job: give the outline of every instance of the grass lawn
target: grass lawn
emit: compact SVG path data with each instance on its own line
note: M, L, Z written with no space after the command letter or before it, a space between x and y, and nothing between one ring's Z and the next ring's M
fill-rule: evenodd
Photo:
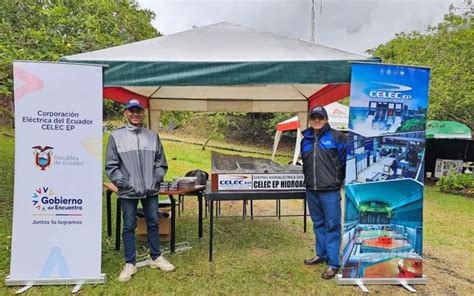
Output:
M324 267L309 268L302 265L303 259L313 254L314 237L309 225L307 234L302 232L303 218L259 218L252 221L235 218L219 218L215 221L214 262L208 263L208 219L204 221L204 239L197 239L197 204L193 198L188 198L185 211L177 220L177 243L187 242L192 247L189 251L165 255L178 268L172 273L165 273L147 268L141 268L131 281L125 284L119 283L117 278L123 264L122 252L114 251L114 241L107 239L104 214L102 254L102 272L107 273L107 282L102 285L84 285L81 291L82 295L151 295L160 294L199 295L203 294L242 295L266 294L287 295L351 295L361 293L358 288L350 286L337 286L334 281L324 281L319 277ZM425 273L429 280L429 285L415 287L424 295L468 295L474 292L474 200L463 197L439 193L432 187L425 187L424 234ZM0 170L2 177L0 191L0 280L0 294L11 294L20 287L5 287L2 282L9 273L13 187L14 140L12 130L0 129ZM163 141L170 169L166 179L184 175L187 171L198 168L210 171L210 150L203 151L200 146L168 141ZM68 295L73 286L43 286L30 288L26 295ZM380 286L369 286L370 291L384 295L409 295L402 287ZM222 215L241 214L242 202L228 202L223 205ZM301 201L283 201L283 211L301 212ZM262 211L273 211L274 203L260 202L255 208ZM145 254L144 243L139 242L140 253ZM284 163L288 159L279 159Z

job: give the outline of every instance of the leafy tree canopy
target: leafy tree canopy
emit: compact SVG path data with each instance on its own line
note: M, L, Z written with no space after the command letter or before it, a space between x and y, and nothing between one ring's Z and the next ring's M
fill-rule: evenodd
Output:
M151 21L155 19L155 13L146 9L141 9L138 4L133 0L104 1L86 0L77 1L73 0L6 0L0 2L0 99L12 99L12 60L35 60L56 61L62 56L106 48L159 36L159 32L151 25Z
M415 32L397 34L394 39L368 52L376 56L381 57L384 63L415 65L427 66L431 68L429 103L430 105L428 115L430 119L447 120L454 120L464 123L474 130L474 57L473 53L474 43L474 30L473 26L474 16L474 8L471 0L467 0L462 7L451 6L449 13L445 16L443 21L436 26L428 28L427 32L423 33Z

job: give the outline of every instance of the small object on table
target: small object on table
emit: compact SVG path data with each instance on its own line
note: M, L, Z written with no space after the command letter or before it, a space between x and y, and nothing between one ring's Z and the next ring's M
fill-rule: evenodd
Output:
M177 183L177 189L185 189L194 188L196 185L197 177L177 177L179 178L175 178L173 182Z

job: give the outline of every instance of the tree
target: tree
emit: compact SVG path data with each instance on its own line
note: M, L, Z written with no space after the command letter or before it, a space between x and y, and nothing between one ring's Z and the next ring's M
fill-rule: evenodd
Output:
M62 56L106 48L159 36L159 32L151 25L151 21L155 19L155 13L149 10L140 8L134 0L103 1L87 0L78 1L70 0L6 0L0 2L0 102L3 102L3 108L12 101L12 60L31 60L58 61Z
M474 131L474 55L472 54L474 45L474 30L473 26L474 16L474 8L471 0L465 2L463 8L450 7L449 13L445 16L443 21L434 27L430 27L424 34L417 32L396 34L396 38L367 52L382 58L385 63L390 63L427 66L431 68L428 118L433 119L458 121L467 125Z

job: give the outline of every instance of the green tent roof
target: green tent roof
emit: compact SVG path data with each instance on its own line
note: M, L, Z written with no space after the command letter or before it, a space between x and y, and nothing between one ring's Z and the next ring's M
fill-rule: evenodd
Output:
M426 139L472 139L471 132L470 128L463 124L455 121L443 121L431 120L427 122L426 135Z
M351 62L381 62L378 58L356 54L325 46L258 31L251 28L225 22L157 38L150 39L105 49L63 57L62 61L78 63L101 64L108 65L104 69L104 86L225 86L232 85L293 84L297 83L308 84L346 83L350 81L351 69Z

